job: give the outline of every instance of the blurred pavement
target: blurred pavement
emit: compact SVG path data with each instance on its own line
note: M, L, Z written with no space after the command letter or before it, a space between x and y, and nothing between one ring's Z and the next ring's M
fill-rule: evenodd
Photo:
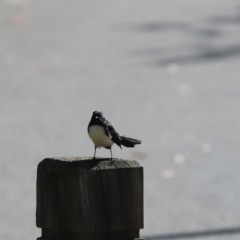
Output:
M46 157L63 156L92 156L94 148L87 134L87 126L93 110L101 110L119 132L142 140L143 144L133 149L121 150L115 146L113 150L114 157L133 159L138 160L145 170L145 227L140 234L147 239L195 239L196 235L187 236L181 233L203 232L199 240L234 240L240 238L240 173L240 93L240 2L235 0L222 1L216 0L178 0L109 1L85 0L81 1L45 0L2 0L0 4L0 110L0 148L1 154L0 173L0 239L9 240L37 239L41 231L35 227L36 187L36 170L38 162ZM98 150L98 155L109 157L109 150ZM212 234L204 233L221 229Z

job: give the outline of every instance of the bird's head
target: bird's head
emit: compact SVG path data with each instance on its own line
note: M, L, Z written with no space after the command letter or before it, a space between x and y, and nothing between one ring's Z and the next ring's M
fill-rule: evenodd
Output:
M96 111L93 112L93 117L97 118L102 117L103 117L103 116L102 112Z

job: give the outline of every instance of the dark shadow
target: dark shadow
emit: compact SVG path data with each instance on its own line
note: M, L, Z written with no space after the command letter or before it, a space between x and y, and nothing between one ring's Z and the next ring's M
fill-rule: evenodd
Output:
M236 27L236 25L240 24L240 9L237 9L238 11L229 16L213 16L202 22L204 24L196 24L193 22L183 22L171 21L140 23L131 23L127 26L125 26L125 30L130 31L140 32L148 34L154 33L163 34L168 34L168 30L184 34L183 35L183 39L193 39L190 46L187 45L189 41L181 42L182 46L178 45L175 52L174 49L170 49L156 46L143 49L134 49L130 53L138 57L147 57L149 65L160 67L171 63L182 64L196 64L200 62L211 61L217 61L222 59L240 56L240 44L233 38L235 44L228 40L229 36L229 29L226 29L225 25L230 24ZM226 43L221 46L215 47L216 45L215 41L225 37L226 37ZM180 47L187 50L185 55L184 52L178 54L177 52ZM231 29L231 31L240 31L240 29ZM152 38L153 34L148 36ZM193 46L197 46L194 49ZM175 53L175 56L171 54ZM156 59L159 55L159 59Z
M171 63L186 64L193 64L204 61L212 61L216 59L220 60L218 59L228 58L240 55L240 45L235 45L237 46L232 46L228 47L205 51L202 53L197 54L193 55L185 56L177 56L169 58L165 58L158 60L153 61L152 60L151 65L160 66L165 66Z
M173 234L169 234L159 235L147 236L143 238L146 240L163 240L172 239L191 238L205 237L212 236L229 235L236 234L240 234L240 228L238 227L234 228L230 228L220 229L201 231L189 232L185 232Z
M209 25L207 29L202 29L194 26L190 24L181 22L148 22L150 23L134 24L129 24L126 26L118 26L118 30L121 29L121 30L130 31L151 33L158 32L156 33L171 31L186 32L184 33L195 34L200 36L211 37L217 37L221 35L221 31L215 28L211 28Z
M152 32L161 31L172 30L176 30L183 31L188 30L189 26L187 23L179 22L148 22L150 23L136 24L131 24L127 27L124 28L133 31L137 31Z
M198 30L196 29L191 32L194 33L197 37L197 35L201 37L208 38L216 38L222 36L223 36L223 34L220 30L214 29L200 29Z
M218 25L225 25L229 24L233 25L235 24L239 25L240 23L240 7L237 7L236 10L237 10L233 16L214 16L209 18L208 21L210 23L212 23Z
M223 25L228 24L240 24L240 15L235 15L237 16L227 17L219 16L213 17L208 19L209 22L212 23L221 25L225 24Z

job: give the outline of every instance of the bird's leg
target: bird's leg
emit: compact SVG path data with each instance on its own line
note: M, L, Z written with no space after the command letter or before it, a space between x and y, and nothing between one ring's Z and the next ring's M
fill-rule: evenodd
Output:
M95 146L94 156L93 159L97 159L95 158L96 152L97 147Z
M110 165L114 163L113 162L112 151L110 147L111 157Z

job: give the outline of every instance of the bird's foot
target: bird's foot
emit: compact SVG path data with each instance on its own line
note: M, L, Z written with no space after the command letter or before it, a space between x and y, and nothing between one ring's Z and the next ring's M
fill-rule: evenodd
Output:
M111 159L109 165L112 166L114 161L114 159Z

